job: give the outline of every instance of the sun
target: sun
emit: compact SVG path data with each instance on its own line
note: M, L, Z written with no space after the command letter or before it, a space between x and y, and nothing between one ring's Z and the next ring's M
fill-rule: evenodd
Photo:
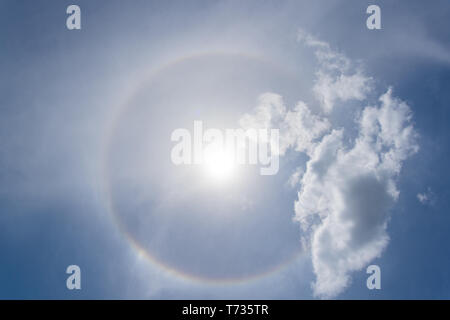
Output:
M208 175L216 180L224 181L230 179L233 175L235 170L235 166L234 155L232 151L228 150L219 144L217 143L211 143L205 148L203 160L203 165Z

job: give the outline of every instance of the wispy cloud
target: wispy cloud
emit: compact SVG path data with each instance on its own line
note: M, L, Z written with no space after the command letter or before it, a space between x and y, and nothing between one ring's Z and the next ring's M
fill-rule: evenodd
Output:
M325 113L330 113L333 109L336 101L344 102L350 100L365 100L367 91L370 91L371 78L365 76L359 68L351 63L351 61L343 54L332 50L329 44L316 39L315 37L300 30L298 34L298 41L313 49L320 68L317 72L317 76L313 91L319 101Z
M436 197L434 193L429 186L426 191L417 194L417 198L421 204L426 205L432 204L431 205L435 204L436 200Z
M329 131L331 125L327 119L321 118L317 115L313 114L308 107L303 101L299 101L292 110L286 107L281 96L274 93L264 93L259 98L259 104L255 109L253 114L246 114L241 117L240 124L244 129L253 128L276 128L280 130L280 144L279 151L282 156L287 150L291 148L297 151L310 153L314 147L317 138L321 137L325 132Z

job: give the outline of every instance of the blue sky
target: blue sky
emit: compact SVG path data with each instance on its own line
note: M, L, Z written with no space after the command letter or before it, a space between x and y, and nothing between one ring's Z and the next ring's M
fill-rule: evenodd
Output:
M126 4L120 1L0 1L0 133L0 298L40 299L119 298L157 299L222 298L307 299L319 298L380 299L422 298L449 299L450 282L448 177L450 53L447 1L375 1L245 1L132 1ZM277 175L262 177L254 167L241 167L227 182L217 183L195 168L175 167L170 160L170 133L177 128L191 128L194 120L203 120L209 127L232 128L247 122L259 126L262 119L281 132L282 155ZM365 269L370 263L381 266L382 290L367 290ZM81 266L82 290L67 290L65 268L72 263ZM81 7L82 30L66 30L66 7L72 3ZM367 5L379 4L382 15L382 30L366 29ZM289 182L298 170L296 183Z

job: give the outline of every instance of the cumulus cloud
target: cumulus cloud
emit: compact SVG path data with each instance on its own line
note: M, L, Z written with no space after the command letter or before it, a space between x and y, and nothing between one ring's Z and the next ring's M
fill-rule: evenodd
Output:
M342 54L332 50L329 45L301 31L298 39L314 51L318 64L315 83L311 89L323 111L322 115L314 114L302 100L291 111L285 107L282 97L273 93L262 95L254 114L247 114L240 120L243 127L262 126L280 129L281 155L289 149L305 153L309 158L304 169L296 170L288 182L293 186L299 186L298 198L295 202L295 220L299 222L302 230L302 243L310 250L313 267L316 278L312 286L315 295L324 298L334 297L343 291L351 282L351 273L363 268L380 255L389 242L387 231L390 209L400 195L395 182L404 161L418 150L410 107L403 101L395 97L391 88L387 89L372 106L367 104L367 93L375 93L374 81L351 63L349 59ZM345 102L350 100L360 101L355 117L357 132L352 138L345 137L347 128L333 126L329 113L337 106L336 101Z
M298 199L295 203L296 219L301 223L303 230L309 231L306 237L310 246L314 269L317 279L313 285L314 293L322 297L332 297L340 293L350 283L350 272L364 268L372 260L380 255L388 242L386 228L389 218L389 210L400 194L395 185L395 179L399 173L403 161L417 150L414 131L410 121L411 114L407 105L403 102L391 96L393 91L389 90L380 97L380 106L365 107L358 122L359 134L351 147L343 142L343 129L333 131L323 139L308 162L306 171L302 179Z

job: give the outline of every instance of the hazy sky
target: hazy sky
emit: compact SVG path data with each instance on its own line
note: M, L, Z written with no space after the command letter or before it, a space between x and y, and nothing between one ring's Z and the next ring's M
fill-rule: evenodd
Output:
M295 299L328 298L388 299L393 298L449 298L450 279L448 178L450 77L449 4L445 1L288 1L14 1L0 1L0 298L142 298L149 299L216 298ZM210 128L274 128L280 130L280 169L275 176L260 176L257 166L237 166L225 180L216 180L201 166L175 166L170 157L172 148L171 133L178 128L193 129L195 119ZM66 267L73 264L81 266L82 290L66 289ZM66 7L76 3L81 9L81 30L66 29ZM382 290L368 290L366 268L372 264L381 267ZM371 4L380 5L382 30L368 30L366 8Z

